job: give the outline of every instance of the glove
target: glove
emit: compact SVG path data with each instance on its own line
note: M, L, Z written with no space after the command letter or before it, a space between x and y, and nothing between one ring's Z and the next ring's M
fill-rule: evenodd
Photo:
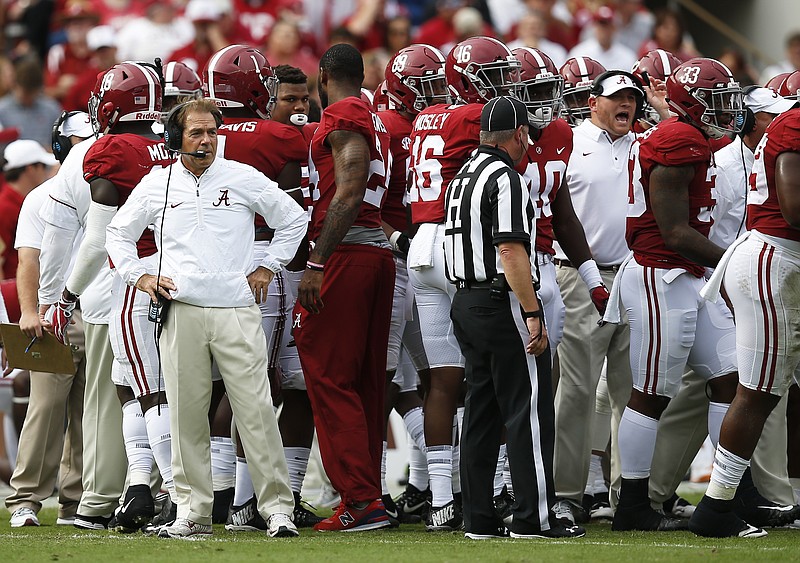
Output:
M71 294L67 295L65 291L57 304L51 306L45 314L44 318L46 322L50 323L53 334L60 343L64 344L68 344L67 329L72 322L71 318L77 302L77 298Z
M407 258L411 240L407 235L399 231L395 231L391 236L389 240L393 250L398 256L404 259Z
M590 291L591 298L594 305L602 317L604 315L610 296L609 292L605 285L601 283Z

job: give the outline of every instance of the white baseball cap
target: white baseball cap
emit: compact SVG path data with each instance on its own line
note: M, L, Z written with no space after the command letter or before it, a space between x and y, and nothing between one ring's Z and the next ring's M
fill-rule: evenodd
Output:
M4 155L5 164L2 170L6 171L22 167L36 163L40 163L49 166L54 166L57 162L54 156L46 151L40 144L32 140L18 140L11 143L5 148Z
M103 25L92 28L87 34L86 41L90 50L95 51L101 48L108 47L116 48L117 44L115 31L113 27L107 25Z
M602 96L610 96L621 90L628 88L634 89L638 95L644 96L644 93L640 87L630 77L625 74L612 74L600 82L599 87L600 87Z
M76 136L83 138L87 138L93 136L94 134L89 114L85 112L75 112L63 121L59 128L59 133L67 137Z
M784 98L769 88L757 87L748 91L744 98L744 105L754 113L763 112L774 114L780 114L790 109L795 106L796 101Z

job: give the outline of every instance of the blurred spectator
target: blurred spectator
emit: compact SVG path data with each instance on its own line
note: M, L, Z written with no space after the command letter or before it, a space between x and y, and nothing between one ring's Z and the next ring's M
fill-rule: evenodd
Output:
M45 60L49 46L50 26L56 3L52 0L14 0L2 3L8 7L5 16L6 51L16 56L33 53L41 60Z
M800 31L791 33L786 39L785 46L786 59L776 64L766 67L763 71L759 79L759 84L765 84L773 77L778 74L786 72L792 72L796 70L800 70Z
M179 16L172 0L150 1L145 12L145 16L132 20L121 29L117 37L118 53L120 60L130 60L152 62L157 56L165 60L173 52L191 41L194 35L194 28L188 20Z
M408 16L402 15L398 15L388 20L386 27L386 41L385 46L387 51L391 54L397 53L401 49L412 43L411 25L411 21Z
M546 38L551 41L559 44L568 50L574 46L577 42L577 36L573 28L573 22L571 12L564 2L553 0L526 0L526 4L529 9L539 11L545 19L546 23Z
M334 29L330 33L329 42L329 46L341 43L349 44L355 47L359 47L359 39L343 25Z
M299 68L309 76L316 76L319 70L319 60L310 50L302 45L300 32L294 23L287 21L279 21L273 27L268 39L264 53L273 67L284 64Z
M391 56L386 50L382 48L373 49L363 53L364 71L364 79L362 83L362 87L372 92L376 89L379 84L384 81L385 75L385 70Z
M92 27L96 26L100 18L92 3L87 0L70 0L66 5L63 12L57 15L57 19L63 28L66 36L66 42L53 45L48 52L46 61L45 78L45 93L50 96L60 101L66 94L72 86L80 73L87 67L91 55L91 51L87 43L87 34Z
M136 18L143 16L148 3L147 1L135 0L95 0L95 5L101 17L101 23L112 27L116 30L120 30L129 22Z
M69 111L77 110L86 112L89 98L99 75L118 63L115 33L113 27L104 25L93 28L87 35L87 42L92 53L88 66L77 78L73 86L64 98L62 102L63 109Z
M686 27L682 15L678 11L667 9L662 9L656 12L654 25L651 39L642 44L639 50L639 58L654 49L662 49L670 52L683 62L695 57L700 56L695 48L691 39L686 32Z
M436 14L420 26L414 42L428 44L441 49L446 54L448 46L452 47L458 40L453 21L455 15L460 9L472 4L466 0L435 0ZM494 36L494 32L489 24L484 23L480 35Z
M43 94L43 73L41 64L35 55L31 54L16 61L14 65L14 85L11 92L0 99L0 115L2 119L3 126L10 128L17 128L21 139L31 139L43 146L50 146L53 123L61 115L61 108L57 101Z
M19 214L25 196L49 177L50 167L56 164L56 159L37 142L29 140L17 140L8 145L3 154L4 161L3 170L6 182L0 188L0 243L4 246L0 252L2 259L2 279L15 278L18 261L14 241Z
M608 70L616 69L630 71L637 58L634 52L615 40L616 28L613 10L607 6L601 6L594 14L594 37L586 40L575 46L568 54L568 58L583 56L589 57L597 61Z
M213 54L231 44L229 37L233 23L232 14L223 12L221 5L217 0L190 0L186 7L185 17L191 21L194 28L194 39L171 54L167 60L182 62L200 74Z
M655 20L654 16L643 4L643 0L618 0L614 3L616 16L617 30L616 40L636 53L644 42L648 40L651 36Z
M561 45L551 41L545 37L546 31L546 22L541 12L534 10L530 10L520 19L516 29L516 38L508 43L509 50L521 47L527 47L536 48L547 54L552 60L556 66L560 68L567 61L567 50Z
M234 31L231 37L234 43L248 44L256 46L265 44L273 26L279 20L287 20L299 24L306 19L305 13L306 7L303 0L234 0L231 12L235 18ZM312 4L319 5L321 9L327 11L331 0L320 2L316 0L308 0ZM305 39L305 32L303 42L313 46L315 41L311 39ZM230 0L219 0L225 2L230 2Z
M717 59L728 67L731 71L734 77L739 83L743 87L756 84L758 79L758 75L755 70L748 64L742 51L732 46L726 46L717 58Z

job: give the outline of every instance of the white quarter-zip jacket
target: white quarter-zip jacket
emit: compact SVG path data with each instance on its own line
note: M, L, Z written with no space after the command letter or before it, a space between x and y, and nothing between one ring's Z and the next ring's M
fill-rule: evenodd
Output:
M155 239L161 253L162 265L161 274L172 279L178 289L170 293L174 300L202 307L246 307L256 302L245 277L253 271L254 214L259 213L276 232L261 265L276 273L292 259L307 230L307 216L303 209L274 182L250 166L216 156L215 161L199 178L185 168L180 159L171 167L153 169L137 186L111 222L107 230L106 247L114 267L128 285L134 285L143 274L156 275L138 259L135 243L149 223L155 224Z

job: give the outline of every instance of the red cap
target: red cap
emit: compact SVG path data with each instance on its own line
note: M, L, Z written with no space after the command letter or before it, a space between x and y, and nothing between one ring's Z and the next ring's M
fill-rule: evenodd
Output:
M603 5L596 10L593 15L593 20L596 22L601 22L606 23L614 21L614 12L612 8L608 6Z

